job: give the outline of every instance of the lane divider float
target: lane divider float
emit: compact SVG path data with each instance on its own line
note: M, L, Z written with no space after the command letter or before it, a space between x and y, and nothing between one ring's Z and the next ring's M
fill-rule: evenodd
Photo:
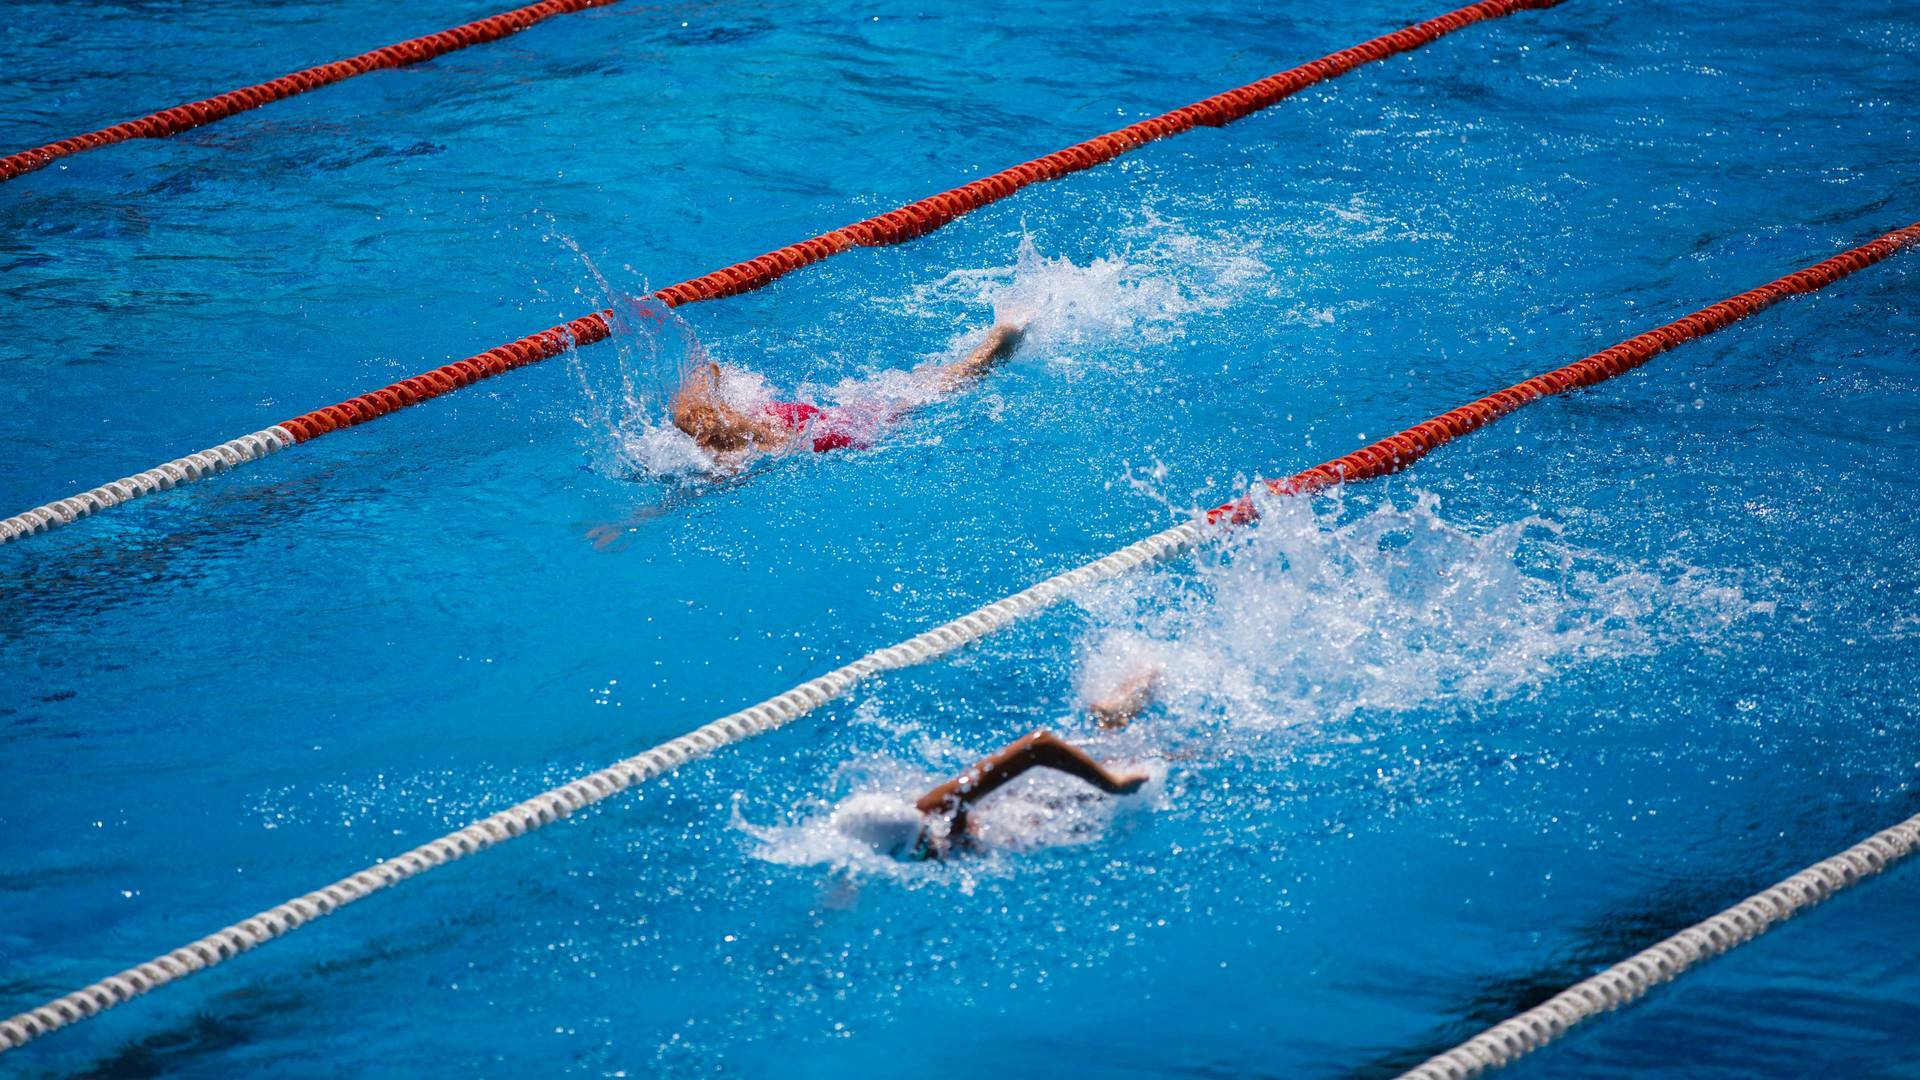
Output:
M671 307L757 290L797 269L861 246L882 246L907 242L1035 183L1055 179L1103 163L1146 144L1202 126L1220 126L1266 108L1303 89L1375 61L1415 49L1472 24L1526 10L1553 7L1559 0L1482 0L1471 5L1007 169L922 200L655 292L654 298ZM610 337L614 312L606 308L356 397L296 416L277 425L300 443L377 418L489 378ZM105 485L76 496L61 499L0 521L0 544L61 526L148 492L125 496Z
M618 0L541 0L535 3L425 36L413 38L338 61L296 71L271 80L174 107L105 128L0 157L0 184L70 156L137 138L163 138L376 70L402 68L478 44L500 40L552 17L611 4Z
M1645 364L1655 356L1678 345L1712 333L1794 295L1814 292L1920 242L1920 223L1915 223L1647 332L1588 357L1504 389L1371 444L1342 457L1283 479L1267 481L1264 486L1274 495L1310 492L1342 482L1375 478L1397 472L1433 450L1535 400L1605 381ZM1209 522L1245 523L1258 513L1250 497L1214 508L1206 514Z
M199 971L210 968L410 878L542 828L639 783L673 770L691 758L772 731L830 702L876 674L924 663L990 635L1080 589L1180 554L1254 516L1248 501L1229 503L894 645L879 649L760 703L548 791L55 1000L0 1021L0 1053L15 1048ZM1371 444L1362 450L1265 486L1274 495L1299 494L1396 471L1434 448L1528 403L1621 375L1660 351L1708 334L1795 293L1817 290L1920 240L1919 222L1588 357Z
M1542 1004L1494 1026L1402 1075L1402 1080L1465 1080L1508 1064L1564 1036L1578 1024L1638 1000L1650 990L1761 935L1782 922L1883 871L1920 850L1920 815L1916 815L1800 872L1555 995Z

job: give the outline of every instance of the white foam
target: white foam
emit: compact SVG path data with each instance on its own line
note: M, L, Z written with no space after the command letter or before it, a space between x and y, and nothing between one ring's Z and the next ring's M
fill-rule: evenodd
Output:
M1483 531L1455 525L1441 515L1438 496L1420 492L1409 502L1353 511L1334 496L1266 500L1259 524L1200 554L1191 573L1172 569L1103 589L1088 601L1097 618L1082 668L1082 690L1095 694L1145 666L1164 670L1163 695L1176 715L1260 726L1340 720L1358 713L1397 713L1441 703L1485 703L1526 691L1562 668L1600 658L1647 653L1676 633L1709 639L1758 609L1737 590L1682 566L1643 567L1607 559L1568 542L1555 524L1534 516Z
M1112 253L1082 265L1065 256L1043 256L1030 235L1023 236L1013 263L1000 267L954 270L935 282L913 289L904 308L917 313L947 310L957 303L972 308L991 308L995 321L1030 324L1022 353L1065 365L1083 360L1089 347L1119 341L1161 343L1181 336L1187 319L1195 313L1222 310L1268 282L1272 271L1260 260L1220 243L1183 233L1158 220L1136 234L1143 248Z

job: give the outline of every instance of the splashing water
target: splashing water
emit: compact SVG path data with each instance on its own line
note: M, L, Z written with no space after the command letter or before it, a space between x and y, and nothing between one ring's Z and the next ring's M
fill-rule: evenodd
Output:
M1155 779L1142 800L1106 799L1065 778L1039 773L985 800L977 813L988 849L956 878L967 888L982 873L1012 873L1011 857L1040 848L1090 843L1105 837L1119 814L1166 807L1166 757L1184 754L1189 737L1222 730L1260 731L1451 704L1469 706L1521 694L1563 668L1604 658L1648 654L1674 635L1710 640L1765 606L1685 565L1638 566L1611 561L1568 542L1559 526L1534 516L1479 532L1450 523L1439 512L1439 497L1421 491L1406 505L1347 506L1339 492L1320 499L1267 499L1259 523L1201 551L1192 566L1112 584L1083 600L1096 621L1076 679L1083 700L1095 700L1140 671L1156 670L1167 715L1089 743L1090 751L1123 767L1145 767ZM778 864L827 866L854 876L876 875L913 884L952 876L896 859L844 824L882 799L902 812L942 777L927 766L961 762L964 752L929 734L912 760L868 755L841 767L826 790L851 793L798 806L789 824L749 824L736 806L734 824L760 842L755 856Z
M1162 671L1162 695L1174 716L1266 728L1308 722L1336 722L1361 714L1393 714L1444 703L1470 705L1524 692L1561 668L1603 658L1646 654L1672 635L1708 639L1765 606L1749 603L1740 591L1681 564L1653 568L1615 563L1568 542L1555 524L1533 516L1479 533L1450 523L1440 514L1438 496L1419 492L1410 504L1349 508L1338 493L1327 498L1270 498L1257 525L1201 553L1191 571L1168 571L1101 590L1087 600L1100 627L1090 642L1079 679L1089 697L1144 668Z
M1071 364L1075 349L1128 337L1150 343L1176 337L1186 314L1223 307L1250 281L1265 275L1264 265L1243 256L1198 257L1199 240L1159 229L1149 249L1167 254L1167 267L1115 255L1080 266L1068 258L1042 256L1031 238L1024 236L1012 265L959 271L912 291L905 307L912 311L991 308L994 322L1027 326L1019 355ZM693 365L713 362L718 366L720 394L728 404L754 414L776 397L767 380L747 367L710 354L685 321L656 300L623 296L570 240L560 237L580 258L614 309L615 365L588 364L571 354L568 361L582 392L579 419L595 467L607 475L671 479L707 477L722 471L717 462L664 417L674 387ZM795 391L800 399L823 404L833 413L833 427L862 443L874 442L904 414L937 401L948 393L936 371L977 346L983 329L976 319L943 349L912 368L887 368L822 384L803 382ZM1199 281L1184 281L1172 274L1176 267Z
M1076 363L1076 353L1090 346L1127 338L1154 345L1180 337L1186 318L1196 313L1222 310L1271 277L1269 268L1257 259L1170 228L1156 219L1147 231L1144 251L1109 254L1080 266L1066 256L1048 257L1039 251L1030 234L1023 236L1011 266L957 270L912 292L911 307L922 310L958 302L991 307L996 321L1030 324L1024 351L1058 363Z
M592 286L574 288L573 294L609 313L610 335L606 346L591 361L575 348L566 350L565 363L579 390L574 419L582 428L581 442L595 471L611 477L629 477L639 474L676 478L707 475L715 465L692 441L669 424L660 424L668 399L693 365L708 360L691 327L668 306L652 297L642 277L630 267L623 267L623 277L636 283L632 291L618 286L577 241L548 219L543 238L567 249L585 272ZM751 388L739 386L734 392L746 396Z
M583 443L596 469L604 475L625 477L641 474L665 478L704 476L717 470L713 459L663 417L674 389L693 366L709 359L688 324L659 300L616 296L610 306L615 363L586 363L574 349L567 354L567 364L580 390L580 407L574 418L583 428ZM730 404L769 400L764 381L746 372L722 366L721 395Z
M570 238L559 237L578 257L598 285L610 312L614 363L586 362L575 349L567 352L567 364L579 388L580 406L574 417L583 429L583 442L594 468L604 475L625 478L643 476L666 480L706 479L731 471L671 422L667 412L674 394L695 367L713 365L719 399L726 405L753 416L778 399L775 388L758 371L719 359L704 346L688 322L656 298L620 293ZM870 442L902 412L932 402L941 395L939 382L925 366L908 371L885 371L867 379L846 380L821 392L804 383L799 390L800 399L823 397L833 404L831 426L862 444Z

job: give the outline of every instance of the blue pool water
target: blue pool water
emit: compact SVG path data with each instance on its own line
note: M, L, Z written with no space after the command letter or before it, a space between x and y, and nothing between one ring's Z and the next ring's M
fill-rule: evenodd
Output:
M1225 129L1203 129L996 204L910 246L850 253L751 295L687 309L678 330L594 347L0 552L0 1015L27 1008L1155 530L1184 514L1920 218L1920 9L1889 0L1765 6L1570 0L1371 66ZM1920 545L1911 510L1920 498L1920 258L1909 253L1578 395L1539 404L1385 482L1283 508L1230 543L1090 594L944 662L879 681L804 720L5 1058L20 1075L451 1074L906 1076L953 1064L996 1075L1385 1076L1920 807ZM0 188L0 513L13 513L1287 67L1440 10L1403 2L922 5L619 4L411 69L368 76L184 135L92 152ZM1920 877L1911 867L1872 883L1512 1070L1512 1076L1920 1075ZM180 6L18 0L0 28L0 146L10 150L485 14L469 0ZM868 394L894 371L961 351L1000 305L1036 315L1034 341L975 390L929 407L864 451L771 461L735 484L704 482L658 425L660 388L692 348L825 402ZM848 848L824 822L853 793L912 790L1041 723L1156 776L1124 806L1043 783L1013 791L989 817L1004 845L948 864L896 864ZM1169 702L1123 736L1091 737L1079 689L1150 653L1168 666Z

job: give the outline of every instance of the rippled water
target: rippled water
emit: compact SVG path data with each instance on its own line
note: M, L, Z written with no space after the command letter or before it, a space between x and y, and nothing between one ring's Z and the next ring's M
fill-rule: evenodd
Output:
M1649 5L1569 0L1365 69L1228 128L1201 130L1002 202L906 247L856 251L740 297L51 535L0 549L0 1014L30 1006L1143 535L1189 512L1919 218L1920 19L1909 4ZM1404 476L1294 507L1195 557L1102 589L940 664L885 679L780 732L709 758L552 829L348 910L265 950L7 1057L23 1074L472 1073L899 1075L962 1061L999 1074L1387 1075L1920 806L1920 703L1916 259L1907 255L1444 449ZM169 140L110 147L0 187L0 509L11 513L1334 50L1438 10L1373 3L920 8L623 3L405 71L374 74ZM1911 1075L1916 871L1865 886L1516 1069L1513 1076ZM24 146L483 14L465 4L340 2L256 9L17 2L0 28L0 147ZM978 388L919 410L864 451L784 457L717 484L658 421L677 366L704 354L781 395L844 403L960 350L998 315L1032 314L1033 340ZM856 793L909 793L1039 724L1156 777L1124 804L1044 781L1010 790L988 815L1003 845L947 864L899 864L841 844L830 811ZM1168 701L1126 733L1097 735L1079 713L1084 693L1145 656L1167 666Z

